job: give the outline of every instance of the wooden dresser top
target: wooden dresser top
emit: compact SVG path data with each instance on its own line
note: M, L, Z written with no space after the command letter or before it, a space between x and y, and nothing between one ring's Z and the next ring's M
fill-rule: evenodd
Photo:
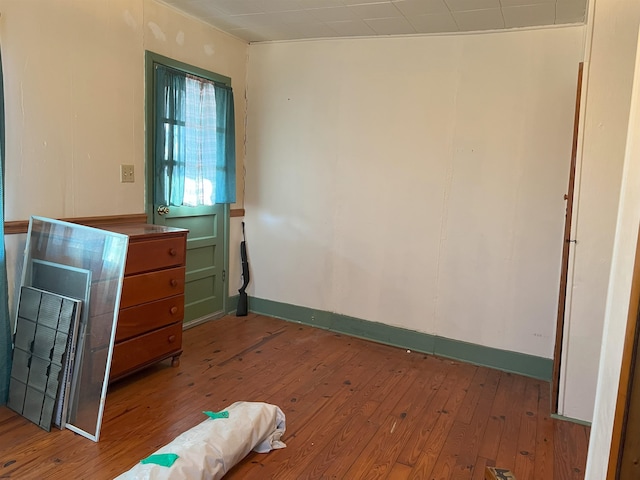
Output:
M128 235L129 237L138 239L138 237L151 238L159 236L165 236L168 234L183 234L189 231L186 229L150 224L123 224L121 225L112 225L101 227L102 229L116 233Z

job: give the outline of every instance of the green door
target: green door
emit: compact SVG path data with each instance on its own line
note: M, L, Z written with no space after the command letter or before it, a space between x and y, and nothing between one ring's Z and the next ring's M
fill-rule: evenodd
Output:
M229 209L226 205L199 206L195 207L154 205L154 223L168 226L188 229L187 246L185 293L185 315L184 322L185 326L192 326L201 322L222 314L224 306L224 288L225 278L224 261L225 237L224 233L225 219L225 209Z
M147 215L156 224L188 229L187 245L184 326L191 326L222 315L226 306L225 265L228 260L227 250L229 217L229 204L215 204L215 188L217 175L216 152L218 125L212 123L211 114L217 107L211 101L214 81L229 86L231 79L146 51L146 89ZM191 91L186 85L191 81ZM204 112L203 117L198 117L199 112Z

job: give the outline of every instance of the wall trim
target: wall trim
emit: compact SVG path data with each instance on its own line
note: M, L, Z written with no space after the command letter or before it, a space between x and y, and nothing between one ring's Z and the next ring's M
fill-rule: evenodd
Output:
M147 216L144 212L139 214L132 214L85 217L63 218L57 219L64 221L94 227L101 227L113 225L147 223ZM22 234L28 232L29 220L20 220L18 221L8 221L4 223L5 234Z
M561 415L560 414L552 413L551 415L550 413L550 418L558 420L566 421L577 424L590 427L592 426L592 423L590 422L574 418Z
M100 216L85 217L65 218L57 219L60 220L95 227L124 224L147 223L147 215L143 213L139 214L128 214L122 215ZM4 224L4 231L5 235L14 234L23 234L28 232L29 220L18 220L16 221L6 221ZM246 211L243 209L234 209L230 210L230 217L243 217Z
M316 327L418 352L436 355L547 381L551 380L554 360L546 358L479 345L393 326L306 307L253 297L249 297L249 310L252 312ZM237 305L237 296L228 298L230 307L234 299Z

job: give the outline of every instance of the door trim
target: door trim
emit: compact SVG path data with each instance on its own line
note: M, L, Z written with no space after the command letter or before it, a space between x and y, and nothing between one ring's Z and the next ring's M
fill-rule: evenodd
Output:
M626 426L630 405L631 390L634 386L632 380L634 375L638 345L638 317L640 313L640 231L639 234L636 250L627 320L617 396L612 432L607 475L607 480L616 480L623 450L623 439L626 432ZM635 385L635 388L640 388L640 385Z
M223 283L223 304L221 316L225 316L228 310L229 298L229 282L230 248L230 225L231 211L229 203L224 205L224 216L223 220L224 228L224 243L226 247L223 250L223 267L225 273Z
M575 177L577 159L580 112L584 64L580 61L578 71L577 86L574 117L574 122L570 168L569 178L566 199L566 209L561 266L561 270L556 323L556 330L554 351L551 396L551 411L557 414L558 410L562 354L564 337L565 314L570 245L575 240L571 240L571 228L573 212Z

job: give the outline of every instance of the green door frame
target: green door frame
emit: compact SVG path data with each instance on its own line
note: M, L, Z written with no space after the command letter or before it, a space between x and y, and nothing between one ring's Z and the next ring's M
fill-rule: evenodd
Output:
M151 127L153 123L154 113L154 76L153 72L154 64L160 64L198 76L231 87L231 78L175 60L147 50L145 54L145 165L146 214L148 222L153 222L154 214L154 174L152 153L155 142L155 129ZM229 276L230 204L224 204L223 213L223 225L224 229L223 238L225 244L223 250L223 268L225 273L223 283L223 315L228 314L229 302L229 291L228 280Z

